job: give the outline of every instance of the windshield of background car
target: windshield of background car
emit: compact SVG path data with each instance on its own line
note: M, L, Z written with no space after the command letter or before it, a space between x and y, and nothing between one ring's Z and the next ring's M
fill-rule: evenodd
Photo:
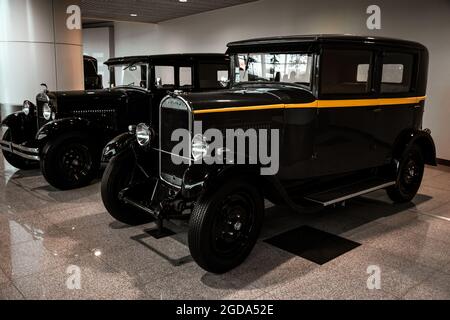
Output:
M297 84L310 87L311 83L311 74L313 62L313 55L309 53L275 53L271 54L265 53L251 53L249 54L237 54L235 57L235 62L234 79L235 83L256 82L277 82L293 84Z
M113 69L114 75L115 83L112 83L112 86L132 86L144 88L148 88L147 83L148 85L148 64L127 64L123 65L115 65L110 67Z

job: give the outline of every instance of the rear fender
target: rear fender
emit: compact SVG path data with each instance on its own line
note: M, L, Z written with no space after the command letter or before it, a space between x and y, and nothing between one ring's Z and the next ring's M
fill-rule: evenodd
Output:
M409 130L405 131L398 137L394 146L393 157L395 159L400 159L404 151L410 147L415 144L421 148L424 159L426 164L430 165L435 166L437 165L436 154L436 148L433 140L431 136L430 130Z

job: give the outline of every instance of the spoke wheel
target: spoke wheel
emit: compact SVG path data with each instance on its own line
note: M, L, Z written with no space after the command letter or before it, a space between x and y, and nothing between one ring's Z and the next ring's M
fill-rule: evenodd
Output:
M61 154L59 166L62 173L63 172L68 181L75 183L86 177L89 173L93 163L91 155L89 150L87 146L80 144L75 143L69 145L61 150Z
M100 166L101 149L98 145L83 134L77 132L64 134L48 141L43 149L41 156L41 169L44 176L51 185L61 190L68 190L83 187L87 185L98 175Z
M387 192L390 198L395 202L408 202L412 200L419 190L422 180L424 172L424 162L421 149L418 146L414 145L407 150L406 150L400 162L396 180L396 185L387 189Z
M114 157L109 163L103 175L101 183L101 193L103 204L111 216L121 222L130 225L140 225L154 221L154 218L148 214L125 203L119 200L119 192L133 184L136 171L136 160L131 150L128 150Z
M193 258L203 269L215 273L223 273L229 271L243 262L249 254L256 243L262 224L264 213L264 201L258 189L243 179L232 178L216 190L212 191L206 191L197 201L190 218L188 236L189 247Z

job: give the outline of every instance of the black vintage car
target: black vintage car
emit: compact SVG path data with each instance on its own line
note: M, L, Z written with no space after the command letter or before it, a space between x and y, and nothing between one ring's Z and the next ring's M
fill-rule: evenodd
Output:
M20 169L29 169L40 165L43 175L52 186L62 190L76 188L89 184L98 174L101 162L101 152L106 143L119 134L127 131L128 126L139 122L158 123L158 105L168 91L181 90L186 92L204 90L216 90L222 87L221 80L228 78L229 60L224 54L176 54L172 55L141 56L118 58L112 58L105 63L110 69L111 88L99 90L49 92L46 87L36 98L36 104L29 101L24 101L23 110L5 118L1 124L6 130L0 145L6 160L12 165Z
M171 94L162 100L159 110L160 127L157 135L142 124L138 126L134 140L132 132L128 133L128 143L112 145L117 154L109 164L102 181L102 199L111 215L122 222L133 224L156 218L161 229L163 219L189 219L188 243L193 258L202 268L215 273L222 273L240 264L252 250L263 222L265 197L276 204L286 204L302 213L342 203L348 199L383 188L394 202L408 202L415 196L421 183L425 164L436 165L436 151L429 129L422 130L428 66L428 53L426 47L414 42L382 38L332 35L269 38L235 42L228 45L232 68L231 88L225 91L185 94ZM217 134L232 131L236 140L244 138L245 149L230 148L233 144L221 144ZM188 153L178 152L180 140L174 139L174 131L181 128L189 132ZM273 160L262 157L255 159L255 145ZM252 132L257 134L257 140L252 140ZM204 130L195 131L200 123Z

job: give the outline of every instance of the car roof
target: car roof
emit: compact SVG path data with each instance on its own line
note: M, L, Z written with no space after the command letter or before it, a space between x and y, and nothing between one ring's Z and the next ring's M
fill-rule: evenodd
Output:
M238 51L239 48L248 47L267 47L272 45L278 47L284 45L301 45L317 43L331 43L364 44L374 44L394 46L411 47L419 49L426 49L422 44L412 41L384 37L362 36L346 34L317 34L313 35L303 35L283 36L259 38L232 42L228 44L228 52Z
M205 60L227 60L228 58L225 54L217 53L189 53L187 54L170 54L152 55L130 56L111 58L105 62L106 65L110 65L126 63L132 63L147 62L155 63L169 61L176 61Z

